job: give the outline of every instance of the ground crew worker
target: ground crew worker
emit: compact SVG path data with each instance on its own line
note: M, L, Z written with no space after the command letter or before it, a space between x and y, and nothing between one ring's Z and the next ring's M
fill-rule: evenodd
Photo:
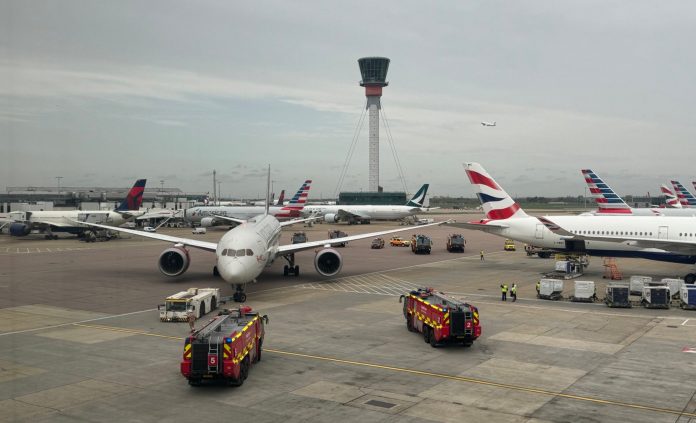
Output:
M190 331L193 332L195 331L195 323L196 317L194 312L193 309L190 309L187 313L187 320L189 324L190 328Z
M480 261L485 261L484 258L484 252L482 249L480 252Z
M508 290L508 288L507 284L502 284L500 285L501 289L501 301L506 301L507 294Z
M512 299L512 302L515 302L517 297L517 285L514 283L513 283L510 290Z
M540 281L537 281L536 286L536 288L537 296L541 295L540 294Z

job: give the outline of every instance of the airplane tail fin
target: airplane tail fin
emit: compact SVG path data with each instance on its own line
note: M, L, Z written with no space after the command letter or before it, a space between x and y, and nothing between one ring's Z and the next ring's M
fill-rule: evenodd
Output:
M311 186L312 180L306 180L290 201L289 201L287 206L285 206L285 209L294 210L300 211L303 210L306 203L309 191Z
M138 179L128 193L126 197L119 205L116 209L116 211L135 211L139 210L142 204L143 194L146 183L146 179Z
M477 194L487 218L493 220L502 220L510 218L529 217L512 198L494 180L479 163L465 163L464 166L468 177L472 185L476 186Z
M420 188L412 198L408 201L406 205L412 207L423 207L428 189L430 185L426 183Z
M633 209L618 195L595 173L589 169L583 169L582 172L591 194L595 199L599 213L614 214L631 214Z
M683 208L677 196L672 192L667 185L663 184L661 186L661 191L665 198L666 206L674 208Z
M696 199L679 181L673 180L671 182L675 191L675 193L682 207L691 208L696 208Z
M283 190L282 190L277 201L276 205L282 206L284 201L284 195L285 191Z

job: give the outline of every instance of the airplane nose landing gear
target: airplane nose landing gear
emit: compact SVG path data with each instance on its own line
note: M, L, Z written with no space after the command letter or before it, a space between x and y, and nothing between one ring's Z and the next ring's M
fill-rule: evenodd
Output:
M247 298L245 293L244 292L244 285L240 284L235 284L236 291L233 295L233 300L236 302L245 302Z

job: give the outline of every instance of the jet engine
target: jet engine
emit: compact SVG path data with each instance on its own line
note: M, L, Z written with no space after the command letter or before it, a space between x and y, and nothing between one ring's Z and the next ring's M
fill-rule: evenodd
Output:
M333 276L340 272L342 265L342 258L338 251L332 248L325 248L318 252L315 257L314 262L315 268L320 275L327 276Z
M201 227L212 227L214 218L212 217L205 217L201 219L200 223Z
M337 214L333 213L329 213L324 215L324 221L328 223L335 223L339 222L339 217Z
M30 232L30 226L23 223L12 223L9 227L9 232L11 236L14 236L19 237L28 235Z
M158 260L159 269L165 275L174 277L183 274L188 268L190 263L189 252L182 246L175 246L165 250L160 256Z

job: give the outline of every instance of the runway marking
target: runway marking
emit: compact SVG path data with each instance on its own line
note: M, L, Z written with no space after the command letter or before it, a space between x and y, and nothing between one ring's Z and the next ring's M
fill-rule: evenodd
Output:
M52 248L44 247L43 248L37 247L5 247L3 252L0 255L25 254L49 253L64 252L91 250L91 247L50 247Z
M696 413L692 413L666 408L649 406L585 396L569 394L539 388L495 382L483 379L447 374L366 362L349 360L332 357L323 356L266 348L264 352L289 356L355 366L373 368L422 376L431 377L504 389L532 393L547 396L621 407L681 416L696 418ZM147 336L181 341L183 337L178 337L131 329L108 326L74 323L75 326Z

